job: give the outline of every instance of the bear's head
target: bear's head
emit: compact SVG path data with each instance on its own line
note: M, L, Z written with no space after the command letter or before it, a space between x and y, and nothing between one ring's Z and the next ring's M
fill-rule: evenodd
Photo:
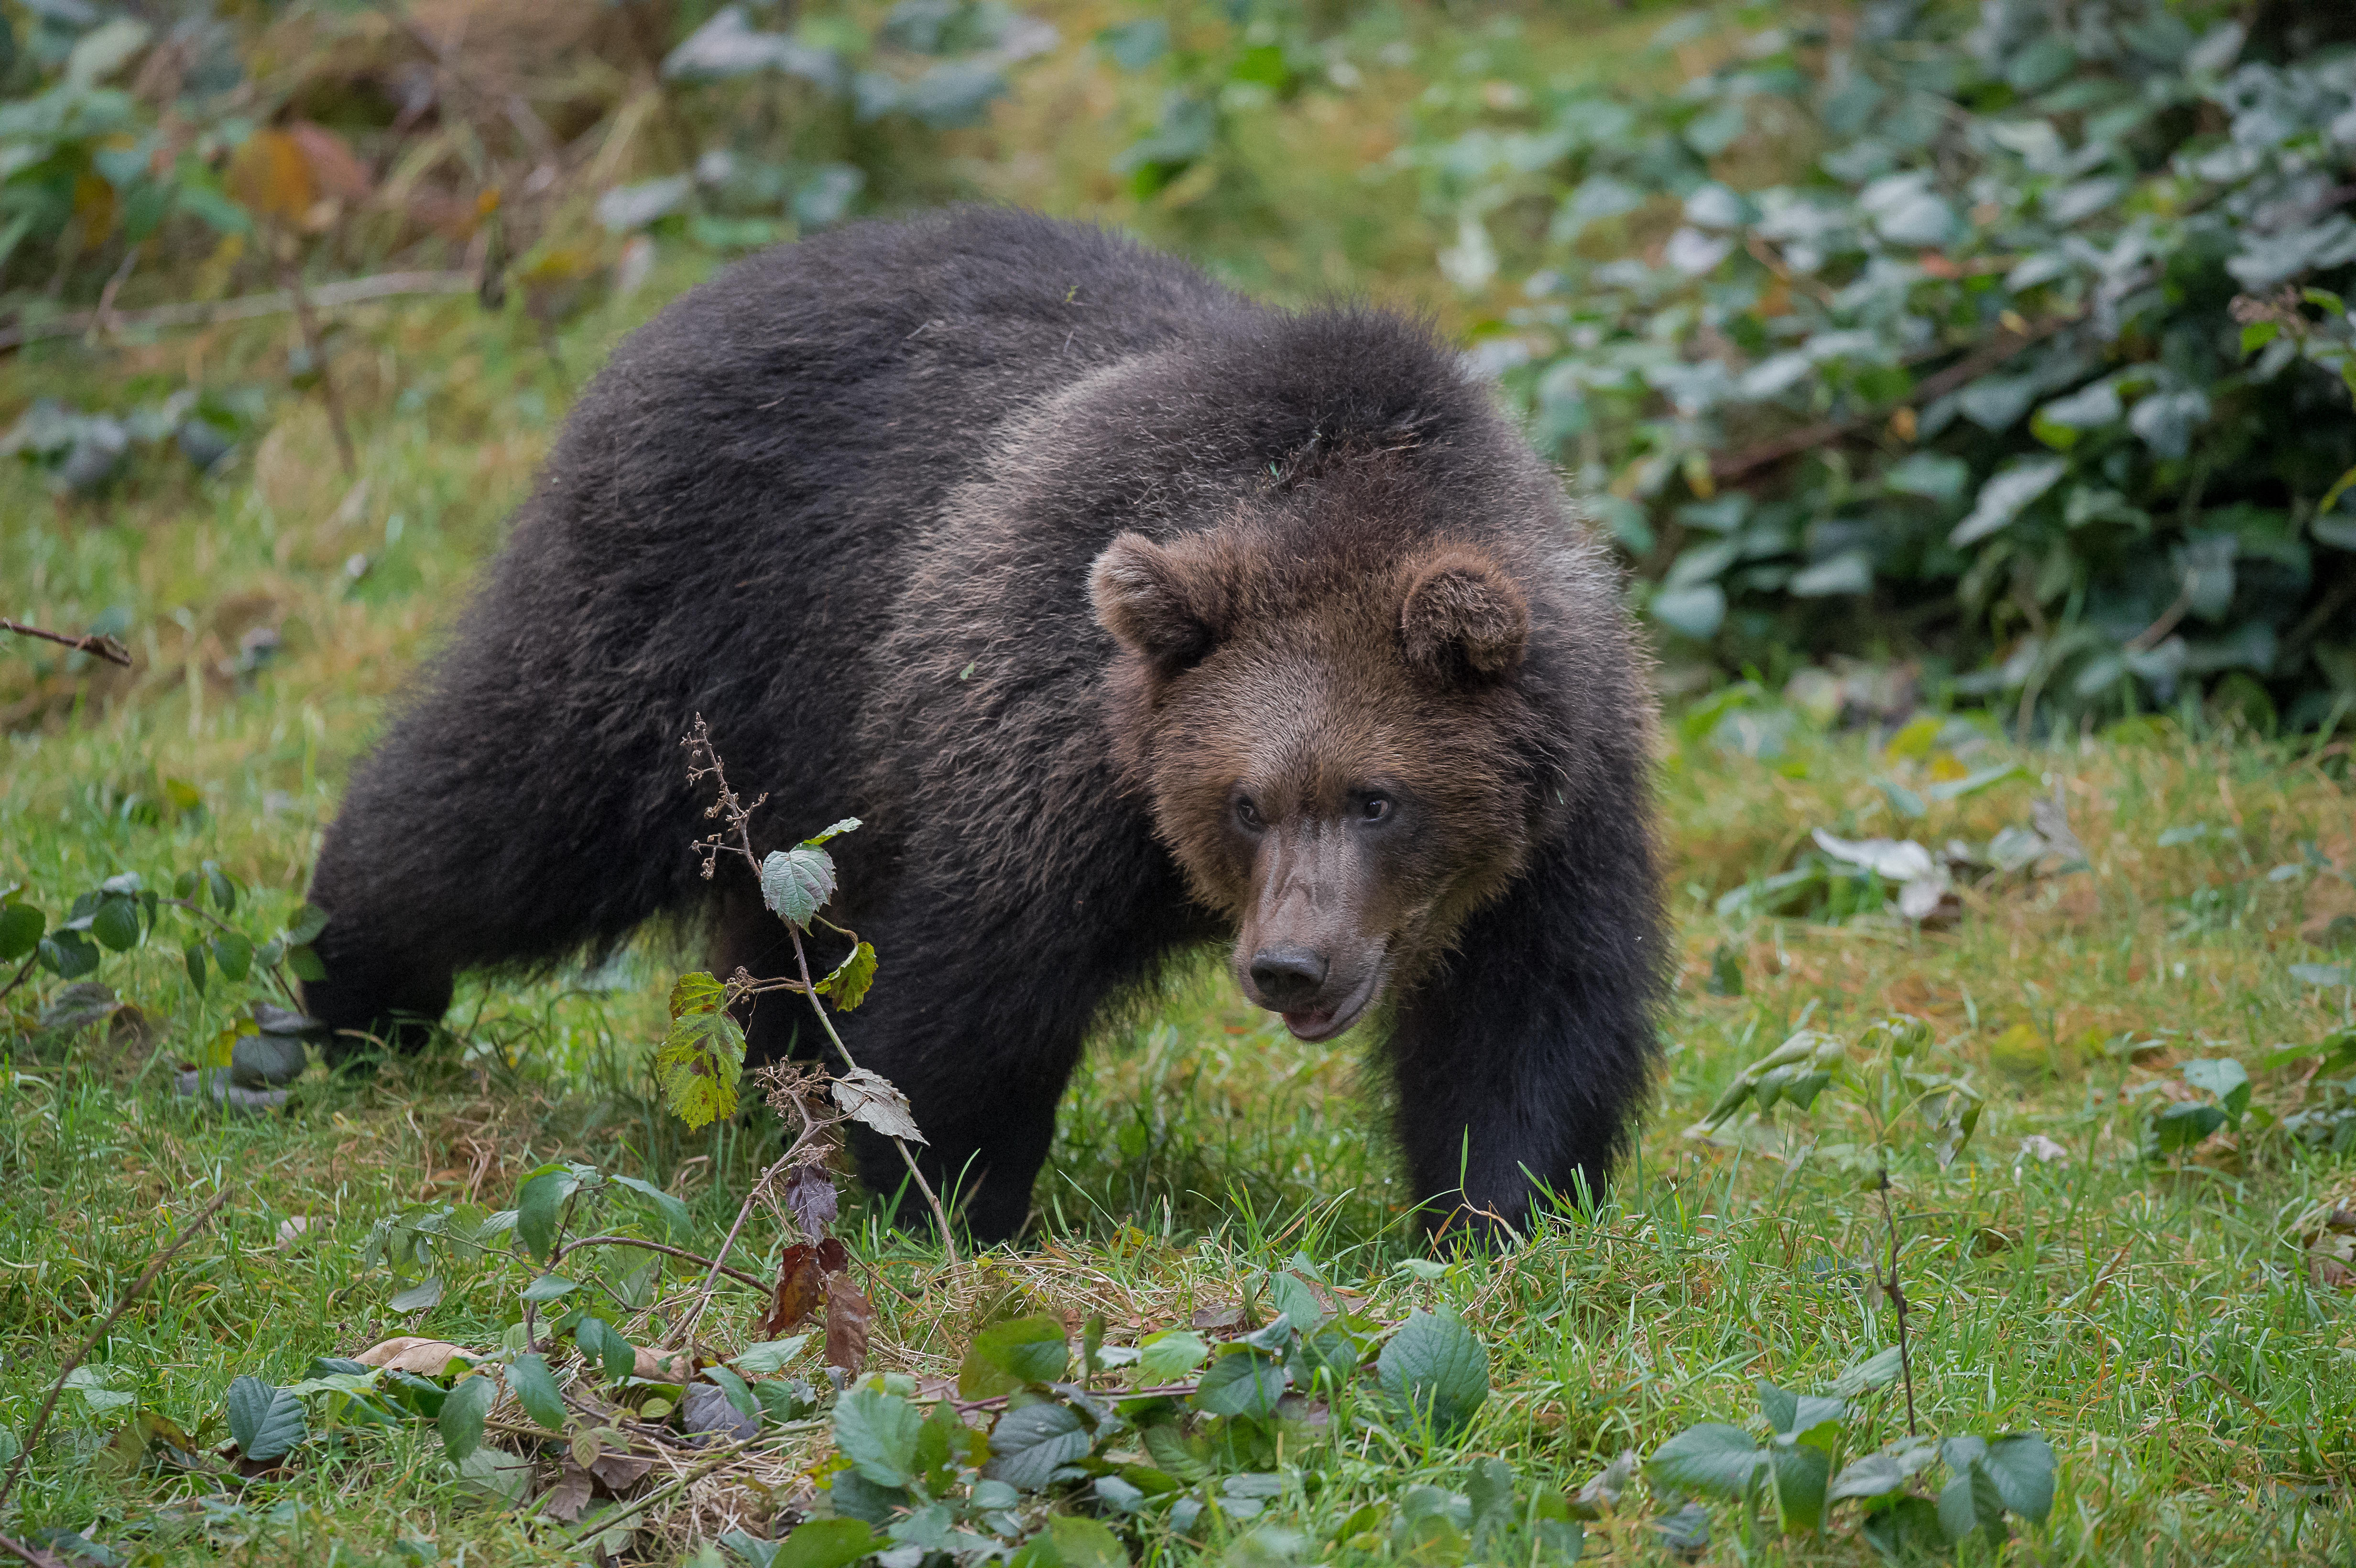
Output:
M1148 799L1157 833L1177 859L1196 898L1231 918L1238 933L1231 966L1245 993L1305 1040L1327 1040L1352 1026L1387 992L1410 985L1445 954L1469 913L1500 893L1527 865L1535 828L1529 739L1537 720L1515 685L1532 628L1528 597L1509 569L1484 547L1422 528L1390 528L1323 509L1250 510L1214 528L1159 540L1124 533L1097 558L1090 581L1096 616L1122 649L1108 687L1109 718L1124 773Z

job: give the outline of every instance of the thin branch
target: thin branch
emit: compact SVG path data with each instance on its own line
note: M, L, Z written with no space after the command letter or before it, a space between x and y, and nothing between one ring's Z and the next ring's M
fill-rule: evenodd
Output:
M0 1506L13 1490L56 1407L67 1381L119 1317L145 1291L173 1256L198 1233L228 1200L234 1189L226 1187L164 1248L66 1362L22 1441L21 1447L0 1483Z
M296 307L292 293L282 289L219 302L188 302L108 315L104 325L110 334L152 328L196 326L287 314ZM386 273L326 283L306 293L314 310L336 310L392 298L474 293L477 281L472 272L461 271L416 271ZM93 310L0 327L0 353L36 341L82 336L101 319Z
M562 1257L583 1247L598 1244L615 1244L645 1249L714 1268L732 1278L764 1292L770 1288L769 1283L739 1270L721 1265L717 1261L675 1247L631 1237L598 1235L582 1238L562 1245L551 1253L547 1267L552 1271Z
M94 655L123 667L131 667L134 661L129 650L114 637L101 634L91 634L80 636L58 633L11 619L0 618L0 630L53 642L75 650Z
M33 1568L64 1568L59 1559L52 1554L37 1551L5 1535L0 1535L0 1547Z
M358 477L357 456L322 334L296 261L282 255L277 267L291 299L297 323L319 380L320 389L330 420L331 429L347 478Z
M1897 1321L1901 1363L1901 1375L1907 1408L1907 1426L1910 1438L1917 1436L1916 1410L1911 1367L1911 1351L1908 1328L1909 1306L1899 1274L1899 1240L1889 1199L1890 1185L1885 1166L1879 1172L1879 1186L1890 1242L1890 1262L1888 1276L1882 1285L1892 1301Z
M18 987L28 976L39 956L37 947L35 952L27 956L16 974L4 987L0 987L0 999L4 999Z

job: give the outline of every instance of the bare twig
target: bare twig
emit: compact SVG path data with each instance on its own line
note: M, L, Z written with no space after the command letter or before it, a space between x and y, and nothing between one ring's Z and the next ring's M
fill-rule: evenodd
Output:
M34 1568L63 1568L63 1564L54 1554L37 1551L5 1535L0 1535L0 1548Z
M11 619L0 618L0 630L53 642L75 650L91 654L124 667L131 667L134 661L129 650L114 637L102 634L90 634L79 636L59 633Z
M596 1235L579 1239L561 1245L552 1252L546 1266L552 1271L562 1256L581 1248L599 1244L626 1246L648 1250L713 1268L732 1278L755 1288L766 1291L769 1288L768 1283L743 1271L723 1266L718 1261L675 1247L636 1238L608 1235Z
M144 329L196 326L286 314L296 308L292 293L282 289L219 302L188 302L108 315L103 324L108 334ZM473 293L478 281L474 272L463 271L413 271L385 273L325 283L305 292L314 311L336 310L391 298ZM37 341L81 336L101 321L94 310L0 327L0 353Z
M0 999L3 999L19 987L29 975L39 956L37 946L36 951L27 956L5 987L0 987Z
M298 266L292 259L280 257L279 272L292 303L298 326L319 379L319 384L342 465L348 478L357 477L358 463L339 393L327 357L324 340Z
M175 1254L196 1236L228 1200L234 1189L225 1187L154 1259L62 1367L47 1397L22 1440L21 1447L0 1483L0 1506L5 1504L38 1442L70 1378L119 1317L140 1296Z
M1885 1167L1879 1171L1879 1186L1890 1241L1890 1259L1888 1277L1881 1284L1890 1297L1896 1316L1901 1371L1907 1410L1907 1428L1910 1438L1917 1435L1915 1399L1911 1370L1911 1352L1908 1327L1909 1306L1899 1273L1899 1240L1889 1199L1890 1185Z

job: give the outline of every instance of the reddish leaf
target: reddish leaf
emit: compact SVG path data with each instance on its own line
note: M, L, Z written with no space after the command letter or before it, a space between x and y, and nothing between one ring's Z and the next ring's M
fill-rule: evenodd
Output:
M781 1255L773 1304L769 1313L755 1328L765 1339L778 1339L806 1319L828 1298L828 1279L848 1266L848 1250L840 1240L829 1237L816 1243L796 1243Z
M370 175L343 137L323 126L308 121L292 121L284 128L285 134L297 147L307 167L313 186L319 194L350 203L365 200L370 191Z
M821 1238L838 1214L838 1192L827 1170L819 1164L797 1166L789 1174L785 1184L784 1202L806 1235Z
M541 1510L542 1517L562 1523L572 1523L578 1520L588 1505L592 1493L592 1475L567 1457L563 1462L560 1478L543 1497Z
M826 1363L841 1369L850 1377L857 1377L865 1368L873 1307L846 1275L837 1274L829 1278L826 1293L827 1327L824 1357Z

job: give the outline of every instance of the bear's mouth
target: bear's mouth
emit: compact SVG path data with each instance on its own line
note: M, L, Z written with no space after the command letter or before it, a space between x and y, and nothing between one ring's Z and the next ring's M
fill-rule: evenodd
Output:
M1340 1035L1354 1025L1380 990L1385 967L1378 960L1354 994L1333 1008L1288 1012L1280 1014L1290 1034L1305 1042L1321 1042Z

